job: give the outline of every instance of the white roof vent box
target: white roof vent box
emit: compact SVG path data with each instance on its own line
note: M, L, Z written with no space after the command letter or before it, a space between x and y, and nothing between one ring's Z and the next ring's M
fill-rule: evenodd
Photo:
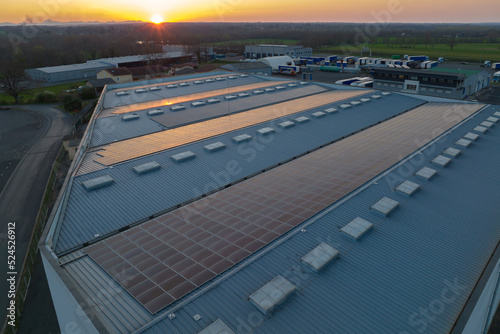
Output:
M154 171L159 170L161 167L161 165L155 161L153 161L133 167L133 169L137 174L141 175Z
M114 183L114 179L109 175L105 175L99 177L82 182L82 184L87 191L91 191L111 185Z
M139 115L135 113L131 114L127 114L123 116L122 115L122 120L125 121L129 121L139 119Z
M461 150L451 147L450 147L445 150L444 150L442 154L447 156L449 157L456 158L461 154Z
M464 147L465 148L469 147L472 142L472 141L462 138L458 140L455 144L458 146Z
M217 320L201 331L197 334L234 334L234 333L222 320L218 319Z
M378 214L383 216L386 217L390 214L399 206L399 202L396 201L387 197L383 197L383 198L373 205L371 206L371 210Z
M438 165L444 168L445 167L447 167L451 162L451 158L441 155L439 155L430 162L436 165Z
M321 111L319 111L317 112L312 113L312 116L316 118L320 118L325 116L327 114Z
M247 134L243 134L236 136L232 138L232 141L236 143L240 143L248 141L252 139L252 136Z
M277 275L273 280L263 286L255 292L249 297L249 301L261 312L265 315L271 314L275 309L278 306L285 301L288 297L292 295L296 288L293 284L281 276Z
M308 253L301 259L301 263L310 269L317 273L325 267L331 262L338 257L340 252L336 249L328 244L323 242Z
M356 218L346 225L341 229L341 233L350 237L356 240L358 240L363 236L373 227L372 223L360 217L356 217Z
M204 149L209 152L215 152L223 149L227 146L225 144L219 141L208 145L204 146Z
M428 167L424 167L418 171L415 175L417 177L423 180L428 181L432 178L437 174L437 170Z
M414 193L420 189L420 185L414 182L407 180L406 180L395 188L395 191L399 193L409 197L413 195Z
M171 156L171 159L177 162L182 162L187 160L192 159L196 157L196 155L194 152L190 151L185 151L187 152L184 152Z

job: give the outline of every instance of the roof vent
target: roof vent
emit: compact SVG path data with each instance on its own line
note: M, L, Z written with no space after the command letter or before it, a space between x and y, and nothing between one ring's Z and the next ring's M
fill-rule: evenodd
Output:
M396 191L402 194L409 196L409 197L413 195L420 187L420 185L411 181L407 180L405 181L395 188L395 192Z
M147 92L147 89L143 88L138 88L140 89L136 89L135 92L138 93L143 93Z
M379 99L382 97L379 95L372 95L371 98L374 99Z
M249 299L252 304L256 306L259 311L266 315L270 314L273 310L295 291L296 287L282 276L278 275L272 280L268 283L252 294Z
M387 197L383 197L383 198L373 205L371 207L372 210L384 216L387 216L399 206L399 202L396 201Z
M208 145L204 146L204 149L210 152L214 152L225 148L226 146L225 144L219 141Z
M371 101L371 99L367 98L362 98L359 100L363 103L366 103Z
M226 100L232 100L237 99L237 96L235 95L228 95L224 97Z
M307 85L308 83L309 82L302 81L301 80L300 85Z
M155 171L161 168L161 165L155 161L153 161L133 167L133 170L137 173L141 175L144 174L154 171Z
M169 88L167 89L176 88L179 86L177 84L170 84L165 87Z
M217 320L207 327L197 334L234 334L234 333L222 320L218 319Z
M129 114L122 116L122 120L124 121L128 121L135 120L139 118L139 115L135 113L131 114Z
M285 129L295 126L295 123L291 121L287 121L283 122L278 124L278 125L283 128Z
M381 94L385 96L391 95L391 93L389 92L382 92Z
M470 133L468 133L463 137L466 139L473 141L477 140L479 137L479 135L469 132Z
M254 90L253 92L255 95L262 94L265 92L262 90Z
M173 111L177 111L184 110L185 108L185 106L181 104L179 105L172 106L169 108Z
M342 233L351 237L355 239L356 240L358 240L372 228L373 224L366 220L360 217L356 217L356 218L346 225L341 229L341 233Z
M323 242L315 248L304 256L300 261L305 264L314 271L318 272L328 264L339 256L339 251L328 244Z
M190 104L194 107L198 107L201 106L206 105L206 102L204 101L195 101L197 102L193 102Z
M354 106L360 105L362 103L359 101L351 101L350 104Z
M273 87L267 87L269 88L265 88L264 91L267 92L271 92L275 90L275 88Z
M155 87L150 87L149 90L152 91L157 91L162 89L158 86L153 86Z
M239 77L232 75L234 76L228 76L229 79L236 79Z
M488 117L486 120L486 121L494 123L497 123L499 120L499 118L493 117Z
M178 85L184 87L186 86L188 86L191 85L187 82L183 82Z
M281 86L276 86L275 89L277 90L281 90L286 89L286 86L285 86L279 85Z
M329 114L332 114L337 112L339 110L335 108L327 108L329 109L325 109L324 111Z
M205 82L210 83L211 82L215 82L215 79L211 78L207 79L206 78Z
M118 96L123 96L128 95L130 94L126 91L120 91L115 94Z
M299 123L304 123L309 121L309 118L302 116L295 119L295 121Z
M465 139L461 138L463 139L459 139L455 144L459 146L461 146L465 148L467 148L472 142L472 141Z
M220 99L219 98L211 98L206 101L210 104L212 104L220 102Z
M100 188L108 186L114 183L114 179L109 175L106 175L99 177L82 182L82 184L85 188L88 191L90 191Z
M459 156L461 154L461 150L459 150L455 148L450 147L443 151L443 154L448 156L451 157L455 158Z
M346 109L351 108L351 105L349 104L341 104L339 107L343 109Z
M270 127L266 127L258 130L256 131L261 135L267 135L272 133L276 131L272 128Z
M451 158L446 157L442 155L439 155L430 162L433 163L442 167L446 167L447 165L451 163Z
M195 314L193 317L194 320L197 321L201 320L202 318L200 314Z
M484 127L491 128L494 124L493 122L485 121L479 124Z
M478 132L479 132L483 134L487 132L488 128L483 126L477 126L472 130Z
M190 151L186 151L172 156L171 157L174 161L179 162L185 161L191 159L192 159L197 156L196 155L194 152Z
M251 140L252 136L251 136L247 134L244 134L233 137L232 140L236 143L240 143Z
M500 117L500 112L496 112L492 115L495 116Z
M325 116L326 114L326 113L320 111L312 113L312 116L316 118L320 118Z
M429 180L437 174L437 170L428 167L424 167L418 171L415 175L416 176L422 179L427 181Z
M201 84L204 84L204 81L200 80L196 80L195 82L194 80L194 84L199 84L197 85Z
M223 77L218 77L214 80L218 81L222 81L226 79Z
M241 98L250 96L250 94L246 92L241 92L243 93L239 93L238 96L239 97Z
M156 110L151 110L146 113L150 116L156 116L164 113L163 110L159 109L154 109Z
M288 87L295 87L298 85L295 83L292 83L288 84Z

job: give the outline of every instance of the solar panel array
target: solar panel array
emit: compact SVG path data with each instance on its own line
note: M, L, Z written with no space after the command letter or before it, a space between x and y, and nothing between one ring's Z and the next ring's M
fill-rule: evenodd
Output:
M207 91L170 97L161 99L156 99L151 101L141 102L110 108L111 114L121 114L143 109L151 109L161 107L167 105L182 103L202 99L207 99L216 96L257 89L286 83L288 81L265 81L251 84L236 86L231 86L220 89L214 89Z
M189 143L215 136L288 115L356 96L366 94L368 91L359 91L332 91L275 104L255 109L229 116L226 116L155 133L110 144L102 149L95 160L97 162L108 166L114 164L169 149Z
M459 107L455 104L448 104L444 107L428 104L295 160L176 210L86 248L87 254L153 314L157 312L213 278L360 186L443 132L483 106L473 105Z

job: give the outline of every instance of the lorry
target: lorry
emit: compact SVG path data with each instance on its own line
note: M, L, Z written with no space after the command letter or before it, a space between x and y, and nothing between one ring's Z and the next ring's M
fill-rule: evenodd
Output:
M278 68L278 72L281 74L288 75L297 75L295 74L300 73L300 67L296 66L284 66L280 65Z
M424 55L421 55L417 56L408 56L407 60L420 61L428 61L429 59L429 57Z
M488 67L488 69L491 65L491 62L489 60L485 60L483 64L479 65L482 67Z
M500 63L494 63L491 65L492 69L494 69L499 70L500 68Z

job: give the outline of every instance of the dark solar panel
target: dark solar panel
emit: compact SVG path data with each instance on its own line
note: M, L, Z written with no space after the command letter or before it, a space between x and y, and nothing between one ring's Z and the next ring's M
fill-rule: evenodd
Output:
M84 250L132 295L151 312L155 313L234 265L270 242L346 195L440 134L480 108L476 105L440 104L428 104L314 152L198 201L91 246Z

